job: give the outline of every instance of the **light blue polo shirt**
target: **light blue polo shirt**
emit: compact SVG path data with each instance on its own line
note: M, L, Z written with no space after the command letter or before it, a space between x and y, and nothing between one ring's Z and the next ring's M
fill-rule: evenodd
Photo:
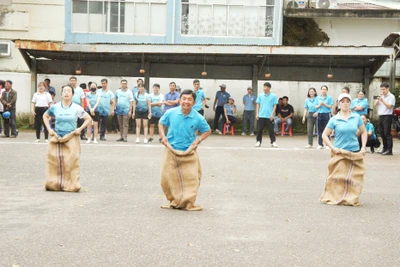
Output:
M364 114L368 114L368 100L366 98L360 99L356 98L358 99L353 99L351 102L351 110L355 113L360 115ZM365 108L361 111L358 111L354 110L355 106L362 106Z
M193 107L194 110L199 111L202 109L203 105L203 101L205 98L205 94L202 90L198 89L196 93L196 102L194 106Z
M89 100L90 106L93 108L96 104L98 98L102 99L101 98L101 94L100 93L96 91L95 94L92 94L91 90L90 92L86 93L86 99ZM99 106L97 106L95 110L95 112L99 112ZM89 108L87 105L86 111L89 112ZM99 104L100 106L100 103Z
M234 116L232 109L232 108L229 104L225 104L224 107L225 110L226 108L226 112L228 116ZM233 106L236 111L236 105Z
M150 100L150 96L148 93L140 94L138 93L134 95L134 100L137 101L136 104L136 111L143 112L149 111L148 110L148 105L147 101Z
M164 97L163 94L159 93L160 94L156 95L154 93L150 95L151 104L152 103L162 103L164 101ZM152 117L159 118L163 115L162 110L162 106L152 106L152 112L151 110L152 116Z
M169 93L165 94L164 99L167 100L176 100L180 98L180 94L178 92L174 91L174 93L168 92ZM179 106L179 102L178 104L172 106L168 105L164 105L164 113L170 109L174 108L175 107Z
M80 105L81 105L81 99L84 98L85 98L84 92L82 88L78 86L79 87L74 88L74 94L72 98L72 100L75 104Z
M55 118L55 130L56 134L62 137L76 130L77 126L77 119L80 118L82 119L87 114L81 106L73 103L68 107L64 107L61 102L53 105L45 112L50 116Z
M274 94L270 92L267 96L263 91L262 93L258 95L256 102L257 104L261 104L260 105L258 116L261 118L269 118L271 117L274 106L278 104L278 99L275 94Z
M323 102L328 105L332 106L333 104L333 100L331 96L327 95L325 97L319 96L316 97L316 106ZM316 110L318 111L316 112L321 113L331 113L331 109L326 107L327 106L322 106Z
M132 91L127 89L126 91L121 90L123 89L118 89L116 92L115 97L117 100L116 108L115 113L118 115L128 115L128 114L130 110L130 102L134 101L133 100L133 98Z
M363 123L361 118L358 114L352 113L348 119L349 120L345 120L341 118L340 113L332 117L329 121L326 127L334 131L335 137L334 143L334 147L350 151L356 151L360 150L358 139L356 133L358 129Z
M315 109L316 103L316 97L313 98L315 99L312 99L308 97L305 101L304 105L305 106L303 107L308 109L308 112L316 112L316 107Z
M374 139L376 139L376 135L373 124L369 122L367 122L365 128L366 126L366 132L368 133L370 130L372 133L373 140Z
M226 103L228 102L228 98L230 97L230 94L225 91L223 94L222 91L218 91L216 92L217 106L222 106Z
M107 89L106 91L101 90L103 89L99 89L98 88L97 93L100 93L101 97L100 103L99 104L98 109L100 116L108 116L111 105L111 101L113 101L115 97L114 98L114 93Z
M244 108L245 111L254 111L255 109L254 102L256 101L256 97L254 95L250 95L250 96L247 94L243 96Z
M160 120L161 124L168 127L167 139L173 148L177 150L186 151L189 147L196 139L196 131L203 133L209 131L210 127L204 117L192 108L191 112L186 116L182 112L181 107L178 107L171 109L162 116Z

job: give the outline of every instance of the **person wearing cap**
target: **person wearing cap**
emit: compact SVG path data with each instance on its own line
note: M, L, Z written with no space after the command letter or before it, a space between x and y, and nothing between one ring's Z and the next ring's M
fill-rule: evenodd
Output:
M337 114L340 109L339 104L338 106L338 101L337 99L332 108L332 114L335 115ZM346 86L345 86L341 89L341 93L345 93L350 94L350 88Z
M220 130L218 128L218 124L220 117L224 118L224 106L228 101L228 97L229 99L230 95L226 90L226 84L222 84L218 87L220 87L220 91L217 91L213 105L213 110L215 111L214 126L214 133L221 134L222 134Z
M240 135L246 135L247 127L247 123L249 120L250 126L250 135L253 136L254 134L254 124L255 116L254 112L256 103L256 98L253 94L253 90L251 86L250 85L247 89L247 95L246 93L243 97L244 110L243 115L243 121L242 134Z
M351 110L355 113L360 115L361 116L363 114L368 114L368 105L369 107L368 101L365 97L365 92L361 90L361 91L358 92L358 97L357 99L353 99L351 105Z
M3 104L4 108L4 112L9 111L10 113L10 118L6 119L2 118L4 119L4 137L7 137L16 138L18 131L17 133L16 126L16 112L17 92L12 88L12 84L13 84L11 80L6 80L5 83L5 91L3 91L1 98L1 103ZM11 136L10 133L10 126L11 128Z
M334 103L332 97L327 94L328 90L328 87L324 84L321 88L321 93L316 99L316 104L315 108L316 108L318 114L317 118L318 132L318 145L317 149L322 149L324 146L322 136L322 134L330 118L330 115L332 107Z
M276 143L276 138L273 125L274 116L278 102L277 96L271 92L271 84L268 82L264 82L264 88L263 93L259 94L256 101L257 104L256 109L256 120L258 120L258 131L256 139L257 141L255 146L260 147L262 143L262 133L265 126L267 127L269 134L271 146L275 148L278 147Z
M340 111L330 119L322 135L323 140L327 146L331 149L331 157L328 168L329 172L325 185L325 189L320 201L324 203L339 205L348 205L357 206L361 204L358 201L362 188L365 170L365 166L363 160L366 151L367 135L365 126L360 116L352 112L350 108L351 102L351 96L346 93L341 93L338 98L338 102L340 107ZM334 131L335 139L333 145L330 140L329 135ZM357 131L359 131L361 138L361 149L358 140Z
M196 110L199 113L204 116L204 112L206 101L206 99L204 91L200 90L200 81L196 79L193 82L193 90L196 94L196 102L192 109Z
M224 124L227 124L227 132L229 132L229 127L235 124L237 120L234 114L236 114L236 106L234 103L234 99L231 97L228 98L228 103L224 105L224 118L223 120Z
M379 132L381 136L383 145L383 149L381 153L383 155L393 155L392 151L393 145L393 139L391 134L391 130L393 110L394 106L395 106L396 100L393 94L389 90L389 83L382 83L380 86L381 91L379 96L375 101L374 106L378 107L378 116L379 114L378 126Z

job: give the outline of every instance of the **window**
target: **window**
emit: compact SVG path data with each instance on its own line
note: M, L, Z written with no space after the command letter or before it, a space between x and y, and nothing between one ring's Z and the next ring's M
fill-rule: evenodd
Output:
M233 0L182 0L181 28L181 34L186 35L214 36L219 37L243 37L248 38L269 37L273 37L274 9L275 0L251 0L247 1ZM244 6L243 2L247 3Z
M1 41L0 44L0 57L10 57L11 55L11 46L10 42L6 41Z
M127 0L115 0L111 1L105 0L73 0L72 5L72 32L78 32L101 33L126 33L146 35L166 35L166 22L167 18L166 9L166 0L143 0L139 1Z

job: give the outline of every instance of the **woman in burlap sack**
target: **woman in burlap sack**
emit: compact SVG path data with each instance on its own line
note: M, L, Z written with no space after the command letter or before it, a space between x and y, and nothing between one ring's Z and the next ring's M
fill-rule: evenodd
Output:
M367 133L361 117L357 114L351 112L350 107L351 103L351 99L350 95L346 93L341 93L338 98L340 109L337 115L330 119L323 133L323 139L325 143L331 150L331 158L328 167L329 174L325 183L325 189L320 199L321 202L329 204L338 205L358 206L362 204L358 201L361 193L364 179L365 167L363 159L366 151ZM357 131L360 132L362 141L361 148L358 142ZM333 145L329 137L334 130L335 140Z
M45 189L53 191L64 191L77 192L81 189L80 180L80 135L82 131L92 120L82 107L72 102L72 98L74 94L74 89L69 86L62 86L62 101L52 106L44 113L43 118L44 123L52 137L49 143L47 155L47 161L46 182ZM55 130L51 129L49 122L52 117L55 118ZM85 119L81 127L77 128L77 118Z
M201 141L207 138L211 132L209 125L203 116L192 108L195 105L196 95L192 90L184 90L180 96L180 106L169 110L161 117L159 124L159 132L162 144L166 145L163 158L161 174L161 186L167 199L170 203L160 208L191 210L202 210L202 207L195 204L202 173L200 162L196 150ZM168 127L167 137L165 134L164 127ZM197 130L202 134L196 138Z

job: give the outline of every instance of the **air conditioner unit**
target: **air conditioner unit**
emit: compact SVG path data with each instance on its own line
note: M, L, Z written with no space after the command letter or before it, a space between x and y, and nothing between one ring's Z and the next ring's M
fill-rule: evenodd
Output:
M6 41L0 41L0 57L10 57L11 55L11 46L10 42Z
M337 0L316 0L315 3L316 8L325 9L333 9L337 8Z
M285 0L285 7L286 9L293 8L305 8L306 6L305 4L306 0Z

